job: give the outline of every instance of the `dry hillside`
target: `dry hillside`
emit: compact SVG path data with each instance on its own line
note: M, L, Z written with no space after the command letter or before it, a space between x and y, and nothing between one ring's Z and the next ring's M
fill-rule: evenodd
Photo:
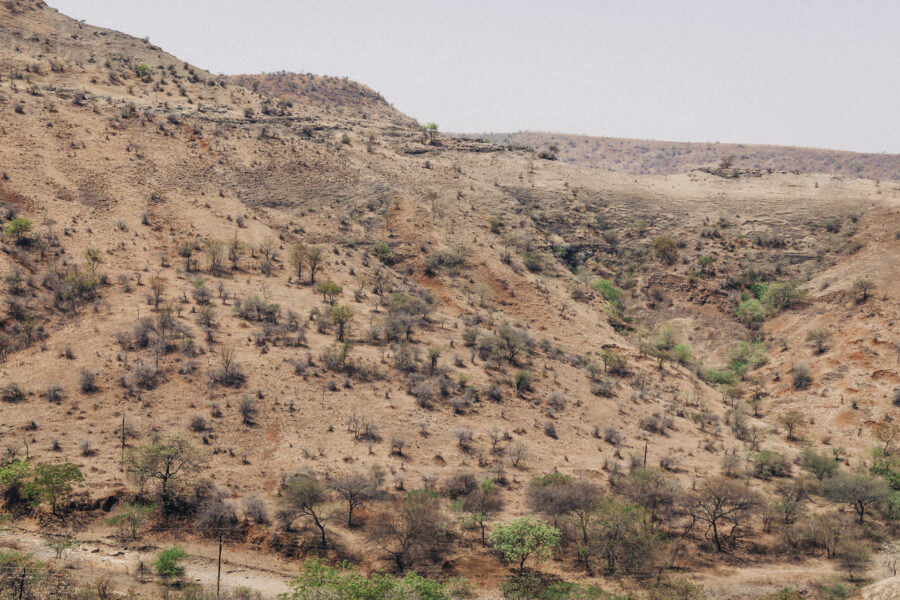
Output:
M496 133L476 134L478 138L505 145L526 145L545 153L552 146L557 148L558 159L568 163L592 167L608 171L619 171L636 174L676 174L718 165L724 157L732 157L735 168L826 174L850 178L863 178L897 182L900 178L900 155L880 153L859 153L835 150L768 145L707 142L676 142L524 131L512 133Z
M844 472L871 465L873 443L895 454L898 442L882 440L898 414L900 183L824 175L777 173L722 178L710 173L633 176L540 157L532 150L425 133L366 87L338 80L285 74L231 78L212 75L142 40L72 20L38 0L0 3L0 199L2 306L0 320L0 482L0 563L0 599L14 580L19 552L50 563L33 596L57 581L70 590L105 577L122 597L158 597L161 588L137 568L177 541L188 550L186 581L207 585L215 580L216 535L200 525L211 507L236 507L227 525L223 589L241 598L285 593L303 558L349 559L363 570L417 571L444 582L464 576L475 598L511 597L512 567L483 542L470 504L483 480L493 482L485 529L532 513L562 529L561 545L547 561L526 564L545 582L558 578L640 598L684 588L684 598L757 598L789 585L820 598L831 584L854 588L841 559L862 546L869 580L886 578L887 544L897 536L897 492L881 494L885 478L871 476L880 493L859 525L852 506L810 479L800 464L804 448L837 457ZM580 538L570 505L541 500L535 478L560 494L588 494L589 514L622 501L637 559L612 566L594 528ZM57 504L13 483L12 468L73 463L84 478ZM183 444L190 459L167 490L139 458L161 440ZM746 501L717 535L702 523L700 500L715 485ZM156 504L134 536L108 521L149 500ZM369 486L367 501L349 518L339 487L354 477ZM401 522L413 503L430 518L402 540L384 526ZM287 504L298 482L322 487L312 513ZM80 541L61 559L42 544L48 536L70 536ZM841 531L841 548L812 531L824 523ZM792 485L802 490L786 514L778 499ZM807 342L811 327L826 332L818 349ZM811 381L795 383L803 362ZM802 417L784 426L794 408Z

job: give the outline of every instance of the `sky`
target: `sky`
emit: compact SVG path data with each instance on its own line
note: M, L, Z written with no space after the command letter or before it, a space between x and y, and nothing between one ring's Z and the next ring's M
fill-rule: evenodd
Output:
M443 131L475 133L531 130L677 141L765 143L900 154L900 0L888 0L324 0L48 0L51 5L73 18L143 37L189 63L222 74L288 71L347 76L375 89L400 110L422 122L435 121Z

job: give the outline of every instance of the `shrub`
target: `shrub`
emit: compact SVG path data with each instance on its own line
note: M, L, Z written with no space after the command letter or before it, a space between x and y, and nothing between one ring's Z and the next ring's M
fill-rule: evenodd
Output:
M778 452L770 450L765 450L758 453L753 457L754 465L754 475L759 478L765 480L769 479L773 476L782 477L790 474L790 463L785 456Z
M806 389L811 385L812 381L811 370L806 364L798 364L792 371L792 384L793 388L799 390Z
M244 395L238 403L238 407L241 417L243 425L252 426L255 424L258 413L258 409L256 404L256 400L252 396Z
M97 391L96 380L96 374L84 367L81 372L79 379L80 386L85 393L91 393Z
M17 382L9 382L4 386L0 392L0 399L9 403L16 403L24 401L26 399L26 395Z
M766 312L761 302L755 298L751 298L743 301L739 306L737 312L737 316L739 321L752 329L756 329L765 320Z
M257 524L263 525L269 523L268 511L262 498L259 494L254 493L244 500L243 507L244 516L249 520Z
M868 299L877 286L870 279L864 278L860 278L854 281L852 288L857 297L858 302L863 303Z
M782 283L774 283L769 286L764 298L764 303L770 307L773 312L777 312L790 309L798 305L806 299L808 293L804 290L800 289L796 282L784 282Z
M533 379L532 374L526 370L521 370L516 373L514 382L517 394L521 395L525 392L531 390Z
M653 248L656 258L665 264L671 266L676 262L678 255L677 245L671 237L667 236L660 236L655 239L653 243Z
M743 377L746 372L758 368L767 362L768 349L762 341L750 342L740 342L729 349L728 354L729 363L728 368L738 376Z
M806 341L815 349L816 353L821 354L827 351L831 335L827 330L819 328L808 331L806 338Z
M64 396L64 388L59 385L52 384L48 386L46 394L48 401L52 402L57 404L61 402Z
M153 569L163 582L167 584L184 576L185 572L185 568L182 563L187 557L187 553L181 546L174 546L160 552L152 564Z
M490 543L506 562L518 563L520 573L524 572L524 565L529 556L539 561L548 558L559 545L561 533L558 529L542 521L526 517L498 524L489 536Z
M377 241L373 247L373 251L378 258L383 261L388 259L392 253L390 246L384 241Z
M469 472L462 472L453 475L445 481L442 487L442 493L453 500L468 495L478 488L479 483L474 474Z
M544 434L553 439L557 439L558 437L555 423L549 421L544 424Z
M801 456L800 464L802 468L814 474L819 481L822 481L833 476L838 471L838 461L826 454L820 454L809 448L805 448Z
M24 217L16 217L4 226L3 230L8 236L15 237L17 242L21 242L26 234L30 232L32 228L32 221Z

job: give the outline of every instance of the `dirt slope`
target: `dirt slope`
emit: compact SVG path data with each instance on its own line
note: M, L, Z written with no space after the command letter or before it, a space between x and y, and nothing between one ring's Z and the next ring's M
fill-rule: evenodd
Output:
M884 419L897 372L888 342L897 338L898 184L784 172L728 180L708 174L634 176L538 158L534 152L438 135L433 141L366 88L304 77L289 102L277 100L294 76L259 76L257 91L183 63L150 43L68 19L37 0L0 4L0 158L3 225L17 214L33 221L30 244L5 237L0 269L5 288L0 385L15 384L25 395L0 402L0 443L39 461L72 460L85 472L85 506L135 492L122 471L119 430L124 415L133 448L157 432L183 432L208 454L210 478L236 503L258 492L274 513L279 483L289 474L309 468L323 477L380 467L396 490L441 486L453 473L469 472L503 481L507 516L524 514L524 489L533 476L557 470L606 484L632 460L660 466L685 487L720 471L724 451L745 446L728 426L706 427L696 415L714 415L724 426L729 408L720 389L698 378L696 365L657 361L641 347L666 323L707 367L724 363L732 346L753 336L734 316L742 289L739 275L750 269L802 281L811 301L762 325L772 361L760 370L770 382L771 407L751 424L769 430L784 405L825 411L807 428L814 444L827 435L857 458L872 442L870 426ZM332 280L343 288L336 302L352 307L350 370L328 368L338 329L317 317L330 308L304 271L300 283L287 256L297 241L326 250L318 281ZM430 314L404 339L386 340L386 307L371 285L376 273L388 274L387 291L430 301ZM812 318L835 330L835 351L808 357L816 382L806 395L784 389L784 371L800 349ZM463 574L490 590L506 572L494 555L467 541L441 563L423 567L441 575ZM480 355L465 340L466 329L498 333L506 322L529 334L515 361ZM371 568L385 566L384 556L336 517L331 526L338 553ZM140 318L158 319L164 305L174 314L173 343L158 353L140 343ZM236 389L212 382L223 348L233 348L247 381ZM217 271L202 248L211 240L238 241L244 252ZM254 295L279 308L277 323L238 316L236 306ZM86 249L99 248L98 286L89 293L70 287L87 271ZM664 234L679 239L679 259L666 266L653 258L653 241ZM876 281L879 293L858 306L845 293L861 273ZM272 532L260 532L240 549L261 556L277 550ZM622 377L601 372L601 351L616 350L628 364ZM622 288L621 311L588 284L606 278ZM801 447L772 434L764 446L795 458ZM237 406L252 397L259 412L252 424L243 423ZM362 419L378 432L367 440L351 431ZM713 273L698 275L697 257L714 256ZM515 389L520 370L533 376L531 389ZM574 566L561 560L546 568L570 576ZM603 438L608 427L624 436L618 448ZM833 369L849 369L838 385L828 383ZM300 542L286 554L294 560L310 549ZM96 374L96 390L85 389L85 372ZM47 397L52 385L64 388L58 402ZM863 409L846 417L846 404L854 400ZM703 554L693 565L700 570L714 561ZM194 248L193 266L182 256L185 245ZM778 353L782 337L791 350Z

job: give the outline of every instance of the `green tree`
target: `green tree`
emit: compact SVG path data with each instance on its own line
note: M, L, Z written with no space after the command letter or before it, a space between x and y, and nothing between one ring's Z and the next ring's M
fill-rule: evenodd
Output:
M352 307L347 305L334 305L329 308L328 315L331 321L337 328L337 340L344 342L345 330L348 329L354 317L354 311Z
M0 491L6 499L7 504L15 504L20 501L27 499L26 483L32 474L32 466L29 460L25 459L15 459L4 463L0 463Z
M157 575L162 581L164 585L168 585L184 576L185 572L185 568L182 563L187 557L187 552L180 546L175 546L161 551L153 562L152 566Z
M92 278L96 278L96 270L99 265L103 263L103 258L100 250L95 247L88 247L85 251L85 255Z
M77 465L69 462L58 464L45 464L36 466L34 479L28 486L30 490L29 496L34 506L44 502L50 505L51 513L61 520L65 520L65 506L71 494L74 484L84 481L84 477Z
M504 561L518 563L520 573L524 572L524 566L527 559L532 556L537 560L547 559L559 545L561 533L558 529L542 521L525 517L502 523L496 526L489 536L490 543L498 552Z
M434 141L434 137L438 131L438 123L431 121L426 124L423 129L428 137L430 143Z
M323 302L327 302L330 304L334 304L336 297L342 293L342 287L330 280L324 281L318 284L315 290L323 296Z
M31 231L33 225L32 221L24 217L17 217L4 226L4 231L7 235L15 237L17 242L21 241L25 235Z
M587 536L588 542L583 551L586 555L592 555L606 562L606 571L611 574L635 574L648 571L660 540L652 525L650 513L642 507L613 497L606 497L597 502L596 517L590 523Z

